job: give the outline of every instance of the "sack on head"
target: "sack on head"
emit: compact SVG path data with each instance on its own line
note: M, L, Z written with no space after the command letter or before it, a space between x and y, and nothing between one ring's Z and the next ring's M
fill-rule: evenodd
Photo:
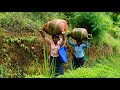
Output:
M74 28L73 30L69 35L74 39L78 41L80 41L84 40L88 37L88 33L86 29L84 28Z
M42 29L47 33L51 35L57 34L57 35L61 34L61 33L66 31L68 27L68 25L66 21L62 19L55 19L53 20L52 20L43 25Z

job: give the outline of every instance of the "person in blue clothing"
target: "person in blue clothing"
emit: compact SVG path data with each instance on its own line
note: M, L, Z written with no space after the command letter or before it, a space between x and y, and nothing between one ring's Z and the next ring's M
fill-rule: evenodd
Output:
M72 42L71 42L69 33L67 36L67 40L68 44L74 47L74 51L72 63L74 69L79 68L77 67L82 67L84 64L84 58L85 52L84 54L84 49L88 47L89 43L88 42L88 37L86 38L86 42L84 43L81 42L83 41L77 41L76 39L76 43Z

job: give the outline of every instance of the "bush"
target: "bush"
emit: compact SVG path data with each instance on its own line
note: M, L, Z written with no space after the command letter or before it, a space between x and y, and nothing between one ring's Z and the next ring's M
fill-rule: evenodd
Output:
M24 30L33 30L38 29L37 23L32 21L32 20L28 18L23 14L25 13L19 12L7 12L5 13L0 13L0 25L1 27L6 29L7 30L15 31Z
M32 31L39 30L40 26L41 26L45 23L50 20L59 18L63 19L65 18L63 13L55 12L8 12L4 13L0 13L0 27L1 27L8 30L15 31L24 30L28 31L28 30Z
M88 33L93 34L93 37L96 38L100 38L104 33L105 32L106 32L112 29L113 25L113 22L110 16L111 15L108 15L104 12L75 12L74 14L74 18L71 18L70 22L73 26L74 27L86 28L88 31Z

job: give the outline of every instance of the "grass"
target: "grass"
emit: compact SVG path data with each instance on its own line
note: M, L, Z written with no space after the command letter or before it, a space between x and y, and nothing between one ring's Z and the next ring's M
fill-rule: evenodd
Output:
M97 63L92 67L87 67L87 68L85 67L79 68L75 70L69 70L63 75L59 76L59 78L120 78L120 71L119 73L120 69L120 62L119 60L120 56L118 55L114 55L116 56L109 56L106 58L98 59L99 63ZM100 62L101 60L102 62L102 63Z
M47 78L41 74L42 75L28 75L24 78Z
M44 76L49 76L49 72L48 59L48 55L46 53L46 49L45 45L43 46L44 52L44 59L43 68L43 72Z
M120 55L118 55L120 54L111 56L109 55L105 57L107 58L102 57L98 58L95 64L93 61L94 65L93 66L92 62L89 64L92 64L87 67L85 66L81 68L77 68L76 70L72 69L72 70L69 69L65 71L64 75L61 75L56 78L120 78L120 71L119 73L120 69L120 63L119 58L120 60ZM53 78L53 77L42 75L44 74L39 74L41 75L28 75L24 78Z
M3 78L4 76L4 68L2 64L0 66L1 70L0 68L1 72L1 73L0 77Z

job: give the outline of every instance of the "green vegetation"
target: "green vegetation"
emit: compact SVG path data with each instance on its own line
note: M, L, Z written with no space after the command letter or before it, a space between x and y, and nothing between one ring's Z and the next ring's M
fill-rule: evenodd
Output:
M65 74L58 77L59 78L119 78L120 76L119 69L120 71L120 60L119 62L120 56L120 13L116 12L1 12L0 15L0 77L3 78L22 78L20 77L29 78L53 78L49 76L49 59L48 54L50 49L47 43L42 39L41 35L37 32L43 24L50 20L57 19L66 19L69 24L69 25L68 29L65 35L70 31L71 31L76 27L82 27L87 29L89 34L93 34L93 38L89 40L90 44L89 48L85 50L88 60L84 66L83 68L79 68L76 70L69 70L72 57L71 54L73 52L73 48L68 45L67 46L67 53L69 58L68 63L64 64L65 70ZM54 74L54 69L53 72Z
M59 76L59 78L119 78L120 76L120 71L119 73L120 67L120 62L119 60L120 56L116 56L116 55L114 56L110 56L107 58L100 58L98 59L96 65L95 63L93 67L93 64L91 67L87 67L79 68L76 70L71 71L69 70L63 75Z

